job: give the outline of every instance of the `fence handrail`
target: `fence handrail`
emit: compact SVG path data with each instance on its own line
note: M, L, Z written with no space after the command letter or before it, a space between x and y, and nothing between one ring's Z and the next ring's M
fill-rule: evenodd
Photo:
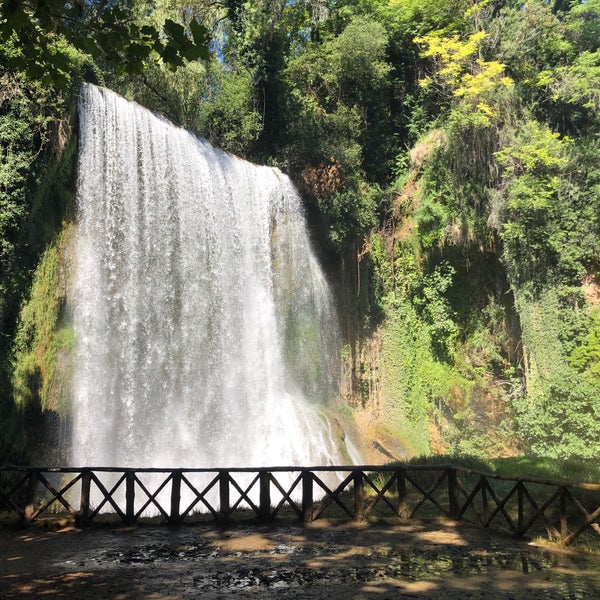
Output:
M38 467L5 465L0 467L0 509L18 513L24 525L34 521L51 507L59 506L83 525L93 520L103 508L110 509L125 523L135 522L149 508L155 510L168 522L178 523L188 519L201 508L216 520L230 520L240 506L253 511L260 520L273 520L285 505L303 521L313 521L336 509L346 518L364 520L382 510L401 518L413 517L426 504L434 507L437 512L456 520L465 519L468 514L485 527L502 523L520 537L541 523L550 537L568 545L589 528L600 535L600 496L600 484L582 483L489 473L452 464L428 465L403 463L385 465L217 467L202 468L194 467ZM108 483L99 476L106 473L116 475ZM159 475L152 485L144 474ZM192 501L185 506L183 490ZM96 493L96 502L92 503L92 488ZM209 475L198 481L197 474ZM73 474L72 479L59 476ZM494 487L494 481L505 484Z
M0 465L0 472L29 472L34 471L48 473L79 473L85 471L122 473L130 472L149 473L167 473L175 471L194 473L217 473L224 470L234 473L256 473L261 471L276 472L349 472L353 471L374 472L394 472L399 470L430 471L443 471L454 470L463 474L481 476L494 480L520 482L591 491L600 491L600 483L580 482L574 482L569 480L551 479L519 475L508 475L480 470L453 464L424 465L403 463L377 465L326 465L304 466L272 466L238 467L225 466L215 467L138 467L116 466L54 467L44 466Z

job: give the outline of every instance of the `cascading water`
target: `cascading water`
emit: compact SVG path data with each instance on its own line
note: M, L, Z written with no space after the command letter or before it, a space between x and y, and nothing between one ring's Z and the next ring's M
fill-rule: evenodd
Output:
M288 178L275 168L257 166L217 150L201 139L105 89L85 84L79 103L80 135L76 261L73 319L77 342L73 378L73 464L93 466L204 467L347 464L341 431L334 435L322 410L337 392L339 340L331 293L310 247L300 200Z

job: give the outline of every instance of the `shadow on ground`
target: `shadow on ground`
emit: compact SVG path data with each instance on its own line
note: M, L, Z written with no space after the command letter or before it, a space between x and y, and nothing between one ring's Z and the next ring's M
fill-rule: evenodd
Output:
M248 524L223 529L213 525L115 527L51 531L38 528L0 531L0 598L113 598L119 600L150 599L227 598L386 598L449 599L453 598L558 599L594 599L600 597L600 556L541 547L497 533L447 521L431 522L410 521L406 523L352 524L317 523L306 527L293 522L271 526Z

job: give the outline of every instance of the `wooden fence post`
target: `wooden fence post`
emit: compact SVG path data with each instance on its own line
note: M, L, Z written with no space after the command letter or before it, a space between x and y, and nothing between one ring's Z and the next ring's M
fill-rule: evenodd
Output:
M168 520L169 524L178 524L181 522L180 511L182 474L181 470L175 470L172 472L171 485L171 501L170 514Z
M127 471L125 475L126 493L126 500L125 521L127 524L131 524L135 523L135 471Z
M89 523L90 507L90 497L92 474L90 470L83 470L81 478L80 507L80 511L79 515L76 519L79 525L83 526Z
M230 506L229 473L226 469L219 471L219 500L220 504L219 509L219 517L222 522L228 520L230 512Z
M449 510L451 518L457 520L459 513L459 502L457 480L457 472L455 468L449 467L447 470L448 490Z
M364 509L364 484L363 473L359 470L355 470L353 474L354 498L354 519L359 521L363 519Z
M408 519L410 514L407 498L407 491L405 471L404 469L399 469L397 473L397 480L398 498L399 502L397 512L398 516L403 519Z
M521 537L524 533L523 529L524 521L524 494L523 487L524 485L522 481L519 481L517 485L518 516L517 527L517 535Z
M29 473L24 510L22 516L22 523L25 527L31 524L33 516L35 512L35 498L39 476L39 472L36 470L31 470Z
M259 518L262 520L270 520L271 516L270 478L270 473L264 469L259 470L259 484L260 488L259 497Z
M481 489L482 505L482 524L486 524L488 520L489 516L489 504L487 494L487 478L486 480L486 485L482 485Z
M311 522L313 518L314 503L313 498L313 480L312 473L308 470L302 470L302 513L304 522Z
M561 539L567 538L568 532L567 512L566 507L566 487L560 487L559 495L560 513L560 533Z

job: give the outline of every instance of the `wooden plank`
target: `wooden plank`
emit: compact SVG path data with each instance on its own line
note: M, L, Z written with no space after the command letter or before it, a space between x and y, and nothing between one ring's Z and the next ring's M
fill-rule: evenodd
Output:
M564 486L560 486L560 498L559 502L560 506L560 535L561 539L566 537L568 534L567 507L567 491Z
M259 472L259 518L264 521L271 520L271 505L270 482L270 473L265 469L261 469Z
M571 500L573 504L583 515L586 519L591 515L588 511L580 502L570 491L571 490L566 490L566 494ZM590 526L594 531L600 535L600 525L594 522L590 522Z
M586 518L584 523L572 533L560 542L565 546L570 546L580 534L587 528L596 523L594 523L600 516L600 507L599 507L590 514L588 512L588 517Z
M353 518L353 512L339 499L339 495L343 492L354 479L354 468L351 473L337 486L335 490L331 490L322 480L313 473L313 479L325 492L326 496L320 503L313 515L313 520L318 519L329 506L334 502L350 517Z
M80 508L79 514L75 521L82 527L90 523L90 502L91 494L90 496L92 475L90 470L84 470L81 474Z
M271 515L274 519L284 504L288 504L301 519L305 518L301 508L291 497L291 495L294 490L302 480L302 472L294 481L289 490L286 491L280 484L275 477L271 472L270 477L272 482L282 495L282 499L273 510Z
M92 480L96 485L96 486L102 493L103 499L90 515L90 522L96 516L107 502L115 509L115 511L120 517L121 521L126 522L125 514L121 509L121 507L117 504L112 496L125 480L125 473L122 474L110 491L105 488L102 482L94 472L92 472Z
M77 476L59 491L54 488L44 476L42 473L38 473L38 480L52 493L52 498L35 511L31 518L32 521L50 507L54 502L59 501L67 510L72 516L77 517L77 511L64 499L63 494L71 488L74 484L78 482L81 477L81 474Z
M202 502L217 521L219 518L219 513L216 507L213 507L206 499L206 495L220 480L220 474L217 474L205 488L200 492L189 480L182 472L182 481L195 495L194 500L182 511L181 516L183 518L191 513L192 509L200 502Z
M410 514L410 519L414 516L420 507L428 500L434 504L442 514L449 517L450 515L448 511L433 497L433 493L441 482L446 478L447 473L444 469L441 474L437 479L429 490L426 490L419 484L407 475L406 478L423 497L415 505Z
M230 482L233 487L239 492L240 496L236 502L231 506L230 511L232 512L238 508L244 500L246 501L250 507L257 516L260 516L260 509L251 499L248 494L252 488L260 478L260 471L252 480L245 490L241 488L237 481L232 477L230 477Z
M526 533L533 525L538 518L541 517L547 530L549 537L552 536L557 539L561 537L559 532L547 518L544 513L544 512L556 499L559 495L559 491L558 489L540 506L523 483L523 491L534 510L534 513L528 521L523 526L522 534Z
M449 511L452 519L458 520L459 508L459 501L457 481L457 471L454 469L448 469L446 472L448 488Z
M487 488L496 504L496 508L492 512L487 520L483 525L487 528L493 520L498 514L502 514L510 528L516 533L518 529L513 520L504 507L517 490L517 485L513 486L509 493L501 500L493 488L486 479L484 484Z
M307 523L313 521L314 508L313 485L313 475L311 471L307 469L302 471L302 516L304 522Z
M117 489L118 489L125 479L125 474L124 472L109 492L104 485L93 471L91 475L92 480L98 488L103 494L103 500L95 509L90 516L91 521L99 512L107 501L112 506L123 522L125 522L126 518L125 514L115 501L112 496Z
M131 471L127 471L125 474L125 479L126 491L125 489L126 499L125 522L128 524L132 524L136 521L135 514L135 472Z
M27 486L25 506L21 516L22 524L25 525L29 525L33 520L35 512L35 499L39 476L39 472L36 470L30 470Z
M569 488L600 492L600 483L578 483L561 480L556 480L532 477L514 476L507 476L495 473L490 473L459 466L451 466L459 471L467 474L482 475L489 479L493 479L503 481L511 481L516 483L522 481L526 483L539 484L554 487L560 487L564 486Z
M523 485L522 480L517 483L517 498L518 504L517 511L518 509L517 530L517 535L521 536L523 533L524 506L524 502Z
M487 488L484 486L481 491L482 503L482 514L481 521L484 522L486 521L489 515L489 504L487 494Z
M221 470L219 473L219 498L220 502L219 507L219 517L221 521L228 521L230 514L230 501L229 484L230 478L228 470Z
M393 514L397 516L397 508L392 505L392 504L385 495L392 487L396 480L397 476L394 474L390 477L380 491L366 473L363 473L364 480L376 493L376 497L372 500L364 511L363 517L366 518L380 501L381 500L389 506Z
M173 475L169 475L162 483L153 494L148 490L141 479L134 472L134 479L140 489L144 492L148 499L138 510L134 515L134 520L137 520L150 505L153 504L167 521L169 520L169 516L165 509L160 504L156 498L159 493L163 490L171 479Z
M502 515L508 525L520 536L531 530L536 522L543 521L549 536L556 536L568 543L588 527L600 534L600 522L586 509L574 495L575 490L600 491L600 484L573 484L533 478L518 478L489 474L480 474L480 480L470 494L465 490L459 474L478 474L478 471L449 465L388 465L379 467L335 466L307 468L293 467L216 469L182 469L48 468L47 473L72 473L76 475L67 486L57 491L40 468L0 467L0 473L16 474L19 480L11 491L5 484L0 491L0 503L22 515L24 525L34 520L54 503L59 503L82 524L91 521L107 503L124 522L131 522L131 508L137 494L144 493L147 499L140 510L133 514L134 520L149 506L154 505L169 522L179 522L200 503L216 518L228 517L237 506L245 502L262 519L274 519L286 502L301 519L308 521L321 517L332 504L336 504L352 519L363 519L374 513L377 506L388 505L394 514L402 518L408 515L407 479L421 496L409 516L414 515L429 500L439 512L459 519L472 509L485 526L490 526L498 515ZM153 494L144 486L141 473L166 473L166 479ZM585 519L573 533L569 533L567 507L569 498ZM210 483L201 492L184 476L188 473L215 474ZM543 486L555 486L551 494L541 506L528 488L530 483ZM334 490L329 489L319 474L331 472L350 473ZM504 498L499 498L491 484L494 480L517 482ZM77 511L64 496L80 478L81 482ZM289 490L285 490L277 480L276 473L299 473ZM115 473L120 476L117 482L109 492L97 476L101 473ZM545 512L558 497L560 525L551 522ZM39 497L36 489L40 482L53 495L35 510L34 506ZM418 473L433 473L439 473L429 490L419 483ZM186 509L182 510L182 485L188 485L195 496ZM99 507L91 507L91 487L94 482L103 495ZM219 498L227 500L216 508L211 505L207 495L218 485ZM237 473L254 475L253 481L245 490L235 479ZM170 505L161 507L158 495L170 483ZM115 495L125 480L125 507L118 506ZM315 481L326 494L317 506L313 497ZM282 493L276 507L271 507L271 484ZM302 505L292 501L291 494L302 482ZM258 507L250 497L250 492L258 480L259 492ZM25 488L25 509L18 505L14 496ZM347 491L350 497L349 483L353 484L354 507L346 506ZM443 477L447 479L448 511L445 506L445 496L441 497ZM398 491L398 505L387 496L395 484ZM516 523L506 509L508 501L512 510L516 493ZM380 486L376 473L390 474L385 484ZM231 506L231 488L239 492L240 498ZM481 494L482 516L478 512L477 494ZM374 491L375 495L366 495L366 486ZM492 511L491 498L497 506Z
M397 480L398 500L398 506L397 515L402 519L406 519L410 518L410 509L408 503L408 499L406 481L406 474L404 469L402 469L397 472L396 476Z
M24 512L24 507L19 506L15 501L13 497L16 492L28 482L30 477L29 472L25 472L17 479L17 483L11 488L7 491L2 492L2 496L0 496L0 500L3 502L7 502L20 517L22 517Z
M599 492L600 488L600 483L576 483L567 481L528 477L505 476L500 474L486 472L455 465L410 465L406 463L402 465L359 465L363 472L398 472L403 469L414 472L438 471L450 468L455 469L461 473L483 476L491 480L511 481L516 482L521 480L527 483L537 483L557 487L563 486L572 489L578 489ZM307 469L315 473L323 472L348 471L355 469L357 465L322 466L302 467L292 465L288 466L269 467L270 472L297 472ZM60 468L44 466L34 468L40 471L45 472L68 473L79 472L86 468L98 472L123 473L123 468L107 467L60 467ZM182 471L189 473L219 473L223 469L218 467L211 468L187 468ZM31 467L2 466L0 472L13 472L28 473ZM136 468L137 473L148 473L165 472L170 470L163 468ZM230 473L256 472L257 468L249 467L237 467L228 469Z
M475 510L474 504L474 500L478 493L483 487L485 478L481 475L477 483L468 495L465 501L462 506L459 510L457 516L457 520L460 520L469 507L470 505Z
M181 504L181 490L182 474L181 470L176 470L172 472L171 481L171 487L170 510L168 517L168 522L171 524L179 524L183 520L180 514Z
M353 516L354 520L361 521L363 518L364 512L365 494L363 478L363 472L357 469L353 474L354 502L354 512Z

